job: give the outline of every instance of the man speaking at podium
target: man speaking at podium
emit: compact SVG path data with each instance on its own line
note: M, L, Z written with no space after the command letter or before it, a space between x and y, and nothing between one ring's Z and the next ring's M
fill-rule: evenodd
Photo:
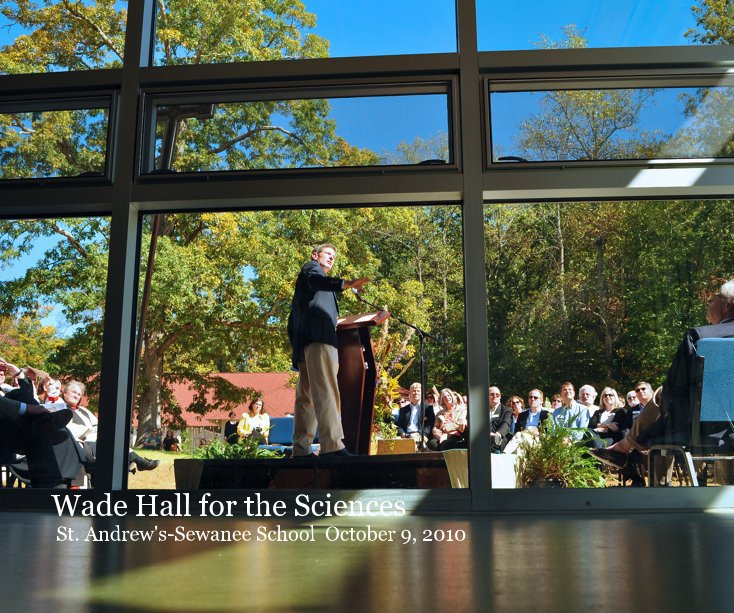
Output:
M296 281L291 311L288 322L288 335L292 350L292 366L299 372L294 411L293 456L312 456L311 447L318 425L321 456L352 455L344 446L337 375L339 366L338 360L336 327L338 312L336 293L351 288L359 290L370 280L366 278L351 280L328 277L336 258L336 248L330 244L322 244L313 249L310 260L302 268Z

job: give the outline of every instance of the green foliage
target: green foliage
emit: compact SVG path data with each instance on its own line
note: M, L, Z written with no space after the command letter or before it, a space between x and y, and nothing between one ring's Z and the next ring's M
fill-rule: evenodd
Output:
M204 447L197 448L193 454L195 459L225 459L229 460L250 459L279 459L285 457L282 453L275 451L264 449L258 447L259 440L253 437L248 437L235 444L231 444L216 440Z
M531 160L597 160L628 159L652 157L668 139L662 134L640 130L640 111L654 103L655 89L579 89L575 90L550 90L540 94L540 112L523 119L518 126L520 135L515 139L515 149L521 157ZM577 28L573 25L564 27L564 39L555 42L544 35L537 46L546 49L585 48L589 42Z
M695 43L702 44L719 44L730 45L734 44L734 2L730 0L696 0L696 4L691 9L696 17L697 28L688 30L684 35Z
M532 442L523 439L518 449L518 461L517 468L518 482L524 487L531 487L538 482L549 481L566 488L580 488L605 487L605 478L598 466L598 462L589 455L586 447L571 442L572 429L554 423L551 418L540 425L540 435Z
M16 0L3 3L0 12L10 24L17 24L27 31L10 44L0 48L0 73L8 74L62 70L84 70L96 68L119 68L122 64L126 10L115 9L116 0L43 0L37 3L30 0Z
M336 124L328 118L329 102L317 99L218 104L212 119L179 120L173 167L179 171L235 170L319 166L354 166L378 163L375 153L352 146L335 134ZM309 32L317 21L300 0L175 0L157 3L156 56L159 64L172 65L327 57L328 41ZM33 2L24 0L4 4L0 10L7 21L27 32L0 49L0 74L112 68L121 67L126 10L117 10L115 0L70 0ZM104 109L0 114L0 179L71 176L83 173L103 174L105 167L109 113ZM159 120L157 127L159 139L167 125Z
M25 315L27 316L0 315L0 335L13 342L0 342L0 355L9 362L22 367L28 365L36 367L49 372L57 372L51 357L62 342L56 335L56 331L52 326L44 325L38 316Z

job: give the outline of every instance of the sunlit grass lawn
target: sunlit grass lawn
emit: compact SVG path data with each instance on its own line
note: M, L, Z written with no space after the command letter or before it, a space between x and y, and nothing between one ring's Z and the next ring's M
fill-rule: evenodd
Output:
M134 474L128 474L128 484L130 489L175 489L174 460L192 458L192 454L151 450L135 449L136 453L146 458L154 460L160 460L160 464L155 470L149 471L138 471Z

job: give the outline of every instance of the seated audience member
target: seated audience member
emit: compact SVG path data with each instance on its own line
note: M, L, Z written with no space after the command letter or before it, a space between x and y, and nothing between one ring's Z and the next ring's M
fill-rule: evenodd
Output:
M447 388L443 389L439 395L434 387L434 394L438 396L440 409L436 415L432 433L433 437L428 444L429 449L436 451L442 451L457 448L466 448L467 418L467 407L461 395Z
M82 449L82 460L86 468L91 470L96 462L96 446L98 430L98 421L97 416L85 407L79 406L85 392L85 385L78 381L69 381L64 385L61 398L72 411L72 418L67 427ZM158 467L160 461L145 458L129 449L128 464L132 471L133 466L141 471L152 470Z
M224 438L226 443L233 444L237 444L239 441L239 437L237 433L237 429L239 422L236 418L236 414L234 411L230 411L228 415L229 418L224 427Z
M594 404L598 394L592 385L586 384L581 387L579 391L579 400L582 405L587 408L590 417L599 409L598 405Z
M618 411L618 422L620 426L620 440L626 436L645 404L651 400L653 396L652 384L642 381L636 384L635 389L627 394L627 406Z
M696 342L702 338L734 338L734 278L722 285L717 293L709 303L706 318L710 325L689 329L685 334L674 357L661 391L646 403L625 438L606 449L591 450L593 454L604 463L620 468L626 466L629 454L632 450L646 451L652 438L664 436L667 441L690 440L692 415L691 392L698 383L695 376ZM641 404L647 396L649 384L639 384L635 389Z
M551 415L547 410L543 409L544 395L539 389L534 389L529 392L528 397L529 408L521 413L518 418L515 428L515 433L512 439L505 447L504 452L508 454L517 453L519 446L523 440L530 442L540 435L540 424L547 420Z
M10 384L7 380L14 381L15 377L10 374L15 372L16 367L6 362L0 358L0 396L4 396L6 392L12 391L16 387ZM20 371L19 367L17 371Z
M396 423L398 434L401 438L413 438L419 440L421 432L426 440L430 437L435 421L435 416L433 408L424 403L423 427L420 426L421 420L421 405L422 387L420 383L416 382L411 385L409 389L409 402L400 408Z
M587 444L592 447L601 448L610 445L615 441L621 439L621 432L619 412L618 413L619 399L617 393L613 388L607 387L602 390L600 408L590 418L588 427L592 437Z
M511 396L508 401L508 405L512 412L512 422L510 430L506 436L503 445L503 451L512 439L517 427L517 421L524 408L524 401L518 396Z
M528 430L532 430L537 434L540 424L550 416L549 412L543 408L544 396L542 392L537 389L532 389L528 395L528 409L523 412L519 417L516 426L516 433Z
M160 450L162 447L162 442L160 430L158 428L154 428L151 432L142 437L141 441L138 441L137 446L143 449L156 450Z
M573 429L571 436L575 441L581 441L588 426L590 416L588 408L574 399L575 393L574 385L569 382L565 382L561 385L560 394L562 401L562 406L553 412L553 416L554 422L565 427Z
M563 404L562 398L561 398L560 394L555 394L551 397L550 404L550 409L552 414L556 410L561 408Z
M18 386L8 390L7 395L0 394L0 450L5 450L13 454L25 456L32 488L50 488L65 487L64 480L79 472L79 462L75 455L69 457L55 450L52 438L55 432L64 428L72 416L70 411L66 409L52 412L38 404L34 394L33 384L20 368L0 358L0 371L18 380ZM70 459L76 462L69 472L66 460Z
M516 430L517 419L520 415L525 409L523 400L518 396L511 396L508 401L508 405L511 409L513 414L511 429L510 434L512 435ZM512 437L508 436L508 440Z
M44 380L42 384L43 400L43 404L47 404L52 405L60 401L61 391L62 385L59 379L49 377Z
M237 432L240 438L253 437L258 439L267 445L268 439L268 433L270 426L270 419L265 409L262 399L258 399L251 400L247 413L244 413L238 425Z
M492 441L492 451L499 452L504 449L513 425L513 410L501 403L501 392L498 387L494 386L489 388L490 434Z
M180 452L180 443L179 439L175 436L172 430L167 430L165 437L162 444L163 446L163 450L171 452Z
M636 393L634 389L628 392L626 396L627 407L633 411L639 412L642 408Z
M431 414L435 417L436 410L435 405L436 407L436 400L432 391L429 390L425 395L425 399L426 411L427 414Z

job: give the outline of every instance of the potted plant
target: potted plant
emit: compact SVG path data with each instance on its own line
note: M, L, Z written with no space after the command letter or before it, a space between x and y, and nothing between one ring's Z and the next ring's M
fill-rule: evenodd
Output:
M519 487L547 487L580 488L605 487L605 478L596 461L589 455L586 446L573 442L572 435L573 429L558 424L549 419L541 425L539 436L523 440L518 448L517 479Z
M245 459L272 459L283 458L284 454L280 452L259 447L261 440L255 436L248 436L233 444L218 440L215 440L207 446L201 447L196 449L193 454L195 459L228 459L232 460Z
M235 444L230 444L220 440L215 440L208 445L196 449L193 454L193 459L177 459L173 462L177 489L184 490L197 490L205 470L222 471L221 463L215 461L220 460L232 461L254 459L275 459L284 458L284 453L259 447L259 439L255 437L247 437ZM231 471L231 466L226 468Z

